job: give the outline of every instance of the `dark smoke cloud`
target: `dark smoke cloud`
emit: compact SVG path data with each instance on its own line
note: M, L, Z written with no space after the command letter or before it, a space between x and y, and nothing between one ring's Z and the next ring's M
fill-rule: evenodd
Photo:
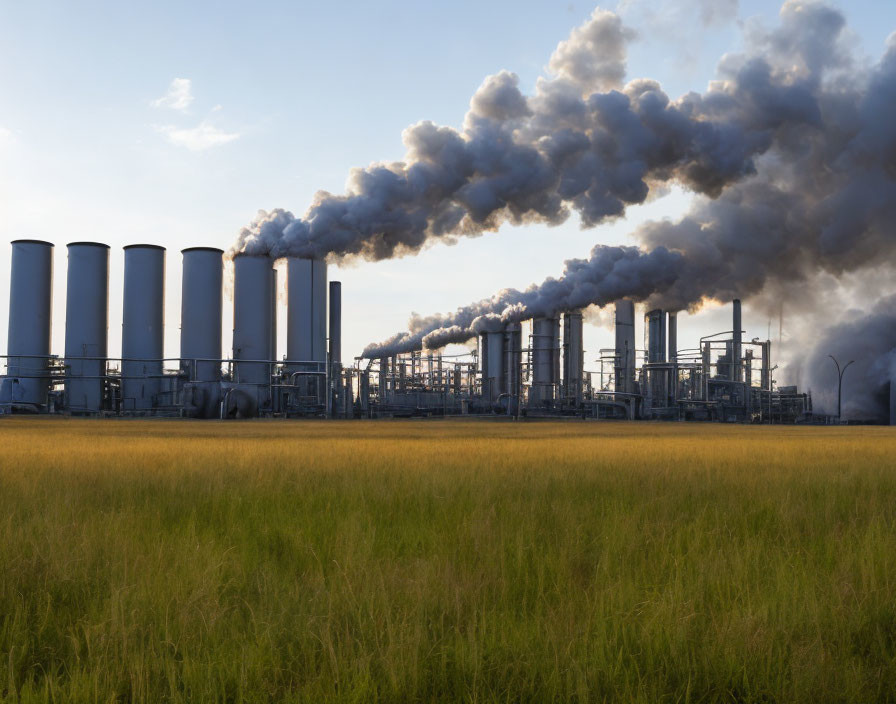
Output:
M889 418L889 381L896 376L896 295L881 300L866 316L856 310L849 313L844 321L826 330L806 362L806 381L813 395L813 410L835 414L837 409L837 370L829 355L835 356L842 367L851 360L855 361L843 374L842 416L846 418L887 422Z
M608 292L672 310L695 309L708 299L750 298L775 287L816 280L821 273L835 277L878 263L896 261L892 223L896 220L896 123L891 106L896 105L896 43L892 39L881 61L870 70L861 69L841 44L843 15L821 3L790 1L782 6L780 27L766 35L753 35L754 50L741 57L725 57L718 80L704 97L690 94L675 102L675 116L688 112L689 106L706 121L724 115L737 138L731 139L716 119L700 144L697 154L713 154L709 161L693 159L677 167L676 178L698 185L703 194L681 220L650 223L633 232L642 249L596 247L590 260L569 260L562 277L513 296L503 292L494 299L462 309L445 326L461 327L450 334L429 326L439 319L412 319L412 333L424 342L458 341L475 333L466 321L470 314L503 316L507 304L516 305L516 319L609 302ZM627 97L632 105L669 103L656 84L637 80L615 95ZM764 145L760 148L744 148L746 134ZM621 271L606 266L608 261L618 262ZM623 125L615 135L632 134ZM740 178L718 178L722 174L739 174ZM666 108L653 114L670 117Z
M422 122L407 128L402 137L408 153L402 162L377 164L352 170L344 196L321 192L301 219L284 210L265 212L241 232L232 250L283 256L382 259L416 252L428 243L496 230L503 222L561 224L575 211L584 228L624 214L628 205L644 203L652 184L674 181L711 198L756 171L756 159L789 133L818 126L820 119L815 74L776 70L763 58L754 58L727 72L703 94L691 93L673 102L656 82L642 79L620 86L625 70L626 46L632 35L615 14L599 10L559 46L549 62L552 78L539 80L533 96L521 93L517 76L505 70L487 78L474 95L462 130ZM794 32L763 52L782 54L792 49L792 41L804 40L807 63L814 67L820 60L808 51L816 45L811 34Z

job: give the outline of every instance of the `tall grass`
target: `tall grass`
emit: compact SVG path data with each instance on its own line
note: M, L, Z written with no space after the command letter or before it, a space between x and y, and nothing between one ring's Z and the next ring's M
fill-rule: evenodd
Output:
M200 422L7 419L0 422L0 702L231 702L500 701L751 702L896 701L896 434L888 428L784 428L663 424L427 422Z

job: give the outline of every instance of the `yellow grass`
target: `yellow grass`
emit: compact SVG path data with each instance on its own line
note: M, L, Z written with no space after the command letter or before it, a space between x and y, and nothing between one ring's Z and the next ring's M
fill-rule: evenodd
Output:
M896 433L888 428L811 428L665 424L412 421L380 422L268 422L100 421L14 418L0 423L0 701L229 701L714 701L737 702L896 701Z

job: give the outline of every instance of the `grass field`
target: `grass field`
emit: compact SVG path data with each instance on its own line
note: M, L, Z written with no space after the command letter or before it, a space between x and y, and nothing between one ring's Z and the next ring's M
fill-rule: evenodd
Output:
M682 424L452 422L202 422L5 419L0 422L0 702L275 702L544 702L875 702L896 701L896 431L888 428L783 428Z

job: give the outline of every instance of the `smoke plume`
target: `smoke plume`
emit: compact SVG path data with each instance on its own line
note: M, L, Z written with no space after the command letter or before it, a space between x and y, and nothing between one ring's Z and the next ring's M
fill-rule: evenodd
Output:
M892 120L892 105L896 104L896 41L891 39L880 62L867 69L843 47L843 15L822 3L790 0L782 6L780 26L767 34L751 36L753 45L747 54L723 58L718 79L704 96L689 94L671 103L656 83L640 80L598 98L624 101L630 114L640 116L636 130L627 121L609 132L615 148L626 142L626 152L646 154L658 134L693 133L694 124L711 129L705 140L689 139L686 160L677 160L671 174L644 173L686 182L701 194L680 220L648 223L632 233L640 248L596 246L590 258L567 260L562 276L522 291L505 291L446 316L412 317L409 333L392 341L393 347L457 342L470 338L485 321L533 317L628 298L673 310L694 309L707 299L749 298L775 287L813 280L822 273L836 277L875 263L895 261L892 225L896 216L896 120ZM373 346L368 351L383 355L390 347ZM662 140L663 150L680 141ZM640 129L645 124L652 126L649 135ZM584 224L595 223L583 213Z
M844 372L842 392L842 416L846 419L875 420L887 422L889 415L889 382L896 377L896 296L890 296L879 301L869 314L863 315L855 311L848 313L845 320L825 331L806 363L806 380L813 395L814 410L834 414L837 410L837 370L829 355L835 356L842 369L850 360L855 362Z
M756 171L756 159L791 134L819 127L818 81L824 56L811 55L823 18L840 16L811 4L790 2L785 7L785 26L765 53L800 55L800 66L779 70L760 57L724 67L723 76L703 94L690 93L673 102L655 81L638 79L623 86L627 44L633 36L616 14L599 9L559 45L547 65L552 76L539 80L532 96L522 94L517 76L505 70L486 78L473 97L462 130L423 121L406 129L402 137L407 151L404 161L353 169L344 195L319 192L303 218L281 209L259 213L255 221L241 231L231 252L310 257L383 259L415 252L430 242L478 235L508 222L561 224L575 211L584 228L624 214L627 206L645 202L652 183L676 182L710 198ZM803 18L804 14L813 29L800 30ZM794 45L794 40L813 45L809 48Z

